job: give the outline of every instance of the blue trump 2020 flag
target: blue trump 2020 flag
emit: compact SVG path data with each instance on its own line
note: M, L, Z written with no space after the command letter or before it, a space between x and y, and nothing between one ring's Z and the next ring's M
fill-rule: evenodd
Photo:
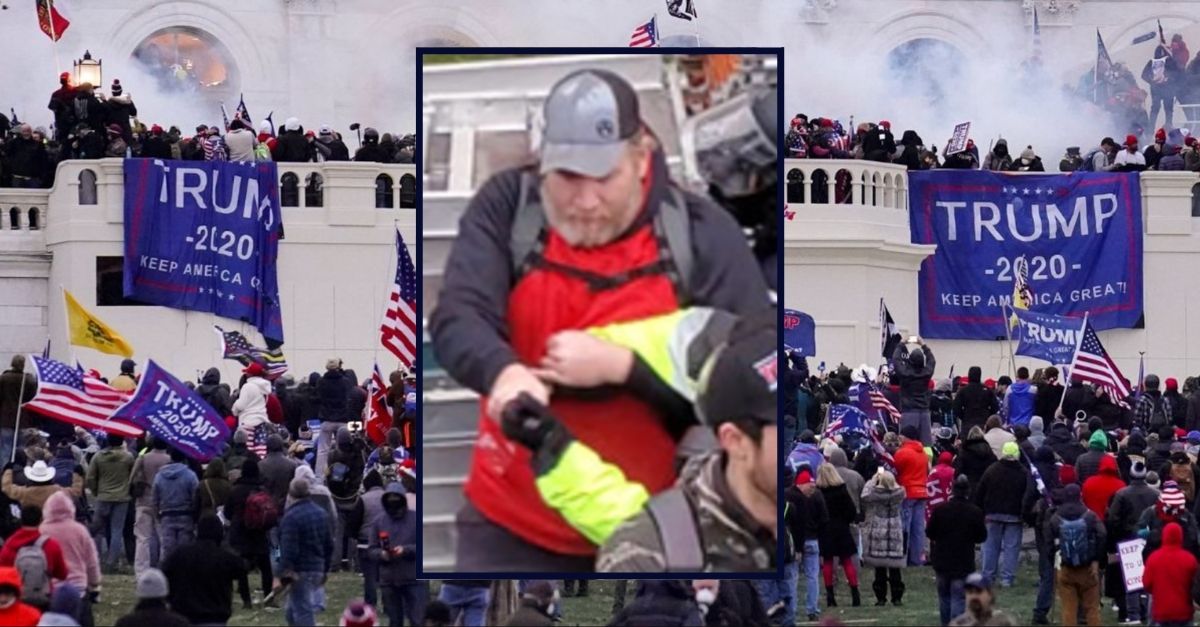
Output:
M272 162L245 163L125 159L124 239L124 297L147 303L188 310L203 311L253 324L270 340L284 342L276 269L279 237L282 231L276 165Z
M816 352L815 337L815 322L811 316L797 310L789 309L784 309L784 343L786 347L798 351L799 355L803 357L813 356Z
M1083 318L1073 318L1020 310L1013 310L1019 329L1013 338L1021 341L1015 354L1044 360L1054 364L1070 364L1082 330Z
M222 417L201 397L150 359L133 397L113 413L112 418L122 418L137 424L156 436L163 439L193 459L205 462L220 454L230 432Z
M994 339L1005 336L1005 316L1000 307L1011 304L1017 258L1024 257L1028 265L1028 283L1033 299L1031 308L1042 313L1080 317L1087 311L1096 330L1135 327L1143 312L1143 259L1141 198L1138 173L1073 173L1065 175L1022 175L970 170L938 170L909 173L910 226L912 243L937 245L936 251L923 261L919 275L920 334L925 337L952 339Z

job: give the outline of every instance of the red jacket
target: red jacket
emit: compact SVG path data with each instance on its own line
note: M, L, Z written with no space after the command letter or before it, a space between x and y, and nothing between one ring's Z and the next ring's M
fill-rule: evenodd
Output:
M21 527L8 538L0 549L0 566L9 567L14 566L18 550L27 545L34 543L42 534L38 528ZM61 581L67 579L69 572L60 544L51 537L43 546L50 574L52 579ZM9 624L1 620L0 624Z
M1116 492L1127 485L1120 479L1116 459L1110 455L1106 455L1101 459L1099 473L1087 479L1082 486L1082 499L1085 505L1099 517L1102 521L1106 519L1106 514L1108 506Z
M1143 584L1146 591L1151 595L1152 621L1158 623L1169 621L1191 621L1193 617L1193 606L1190 593L1192 581L1197 569L1197 560L1190 552L1182 548L1183 531L1179 524L1172 522L1164 526L1162 546L1151 554L1144 565Z
M18 601L8 608L0 609L0 625L16 627L34 627L39 623L41 616L41 611L18 600ZM12 567L1 567L0 572L0 587L9 587L16 588L19 598L22 585L18 571Z
M897 482L906 490L906 498L913 499L919 499L929 498L926 485L928 477L928 459L920 440L909 440L904 442L893 456L897 472Z

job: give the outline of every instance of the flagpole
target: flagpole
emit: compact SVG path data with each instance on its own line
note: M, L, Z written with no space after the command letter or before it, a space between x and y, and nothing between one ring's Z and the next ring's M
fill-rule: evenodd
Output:
M1001 313L1004 324L1010 361L1010 376L1015 377L1015 353L1012 344L1010 322L1005 316L1006 307L1001 303ZM1013 314L1015 317L1015 309Z
M44 2L47 14L47 20L49 24L51 32L53 53L56 64L56 69L57 73L61 74L61 64L59 58L57 46L58 36L55 28L51 0L39 0L39 2Z
M28 374L23 368L19 391L15 423L14 428L13 445L9 462L14 461L20 432L20 422L24 401L24 390ZM30 355L26 367L32 362L32 355Z
M1085 315L1078 335L1075 350L1074 350L1069 368L1073 373L1077 357L1078 351L1081 345L1088 323L1088 319L1089 313L1085 311ZM1056 415L1061 413L1065 398L1066 389L1064 387L1064 392L1060 400L1058 407L1056 411Z
M69 347L70 355L72 362L78 362L74 349L74 345L71 337L69 315L66 308L67 307L65 286L60 283L60 289L62 293L64 305L63 322L66 342ZM72 367L74 367L74 363L71 363Z

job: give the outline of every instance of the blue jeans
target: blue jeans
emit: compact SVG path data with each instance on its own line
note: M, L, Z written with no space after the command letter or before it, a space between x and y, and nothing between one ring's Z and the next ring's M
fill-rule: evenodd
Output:
M191 515L171 515L160 517L158 527L160 547L160 563L166 560L175 548L192 543L194 539L195 525Z
M315 604L317 592L320 588L324 573L318 572L302 572L294 574L296 578L292 581L286 603L285 618L289 626L300 626L311 627L316 625L315 610Z
M489 588L461 586L448 581L443 583L439 593L439 600L452 608L453 624L460 624L464 627L483 627L485 620L486 610L489 602L490 592Z
M982 548L982 570L993 582L997 582L996 575L998 566L1000 573L999 583L1004 586L1011 586L1014 582L1022 536L1023 527L1020 522L1004 522L989 520L986 524L988 534Z
M1039 577L1037 593L1033 613L1034 618L1041 619L1047 619L1052 608L1055 591L1055 569L1050 555L1048 551L1039 550Z
M907 564L914 566L923 565L923 557L925 538L925 512L927 500L923 499L906 499L901 502L901 515L903 528L906 535L907 551Z
M403 627L405 615L413 627L418 626L422 624L428 599L428 586L426 582L415 581L405 584L383 584L380 589L384 600L386 614L391 627Z
M820 557L818 540L805 540L803 547L801 558L803 571L806 582L806 592L805 607L807 615L814 615L819 614L819 597Z
M954 618L965 612L965 580L960 578L952 578L939 574L936 577L937 592L939 603L939 609L941 625L946 626Z
M378 561L371 559L366 550L359 549L359 558L358 562L361 568L363 580L363 599L370 605L377 608L377 595L379 576L379 565Z
M784 579L768 580L754 580L753 582L764 608L769 608L782 601L785 607L785 612L781 618L781 624L790 626L795 624L797 605L796 593L799 575L799 566L797 562L793 561L784 565Z
M11 461L14 449L15 430L8 428L0 428L0 460L3 460L0 463L7 464Z
M93 534L98 550L105 545L101 542L107 538L107 550L100 556L105 566L115 566L124 551L124 535L125 521L129 508L130 502L97 501L93 526Z

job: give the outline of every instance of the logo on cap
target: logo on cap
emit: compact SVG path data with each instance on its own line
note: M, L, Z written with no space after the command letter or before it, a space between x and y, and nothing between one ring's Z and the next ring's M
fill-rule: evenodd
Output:
M608 138L612 137L615 131L612 121L606 118L599 120L596 124L596 133L602 138Z
M777 356L774 352L754 363L753 368L757 373L767 384L770 391L774 392L777 388L777 379L778 361Z

